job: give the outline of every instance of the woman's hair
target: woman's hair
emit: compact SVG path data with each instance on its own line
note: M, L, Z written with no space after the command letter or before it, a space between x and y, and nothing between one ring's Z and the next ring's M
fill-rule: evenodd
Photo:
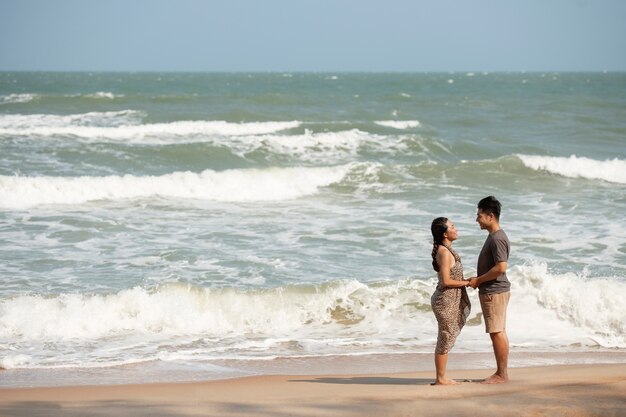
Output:
M436 259L437 252L439 245L443 244L444 234L448 228L447 223L449 218L442 217L434 219L431 225L431 232L433 236L432 265L435 271L439 272L439 266Z

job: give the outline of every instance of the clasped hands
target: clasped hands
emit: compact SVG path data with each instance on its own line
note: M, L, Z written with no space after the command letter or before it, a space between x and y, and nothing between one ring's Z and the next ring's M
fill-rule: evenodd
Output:
M468 278L469 284L469 286L475 289L478 287L478 279L477 277L473 277L469 279Z

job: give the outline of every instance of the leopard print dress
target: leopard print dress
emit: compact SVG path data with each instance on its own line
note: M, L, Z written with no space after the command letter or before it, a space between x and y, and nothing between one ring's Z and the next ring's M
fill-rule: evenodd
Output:
M440 281L436 289L431 298L431 306L438 323L438 335L435 353L444 354L449 352L454 345L457 338L466 322L471 310L471 304L465 287L452 288L443 286ZM450 247L443 245L453 254L455 261L455 265L451 268L450 273L451 279L460 281L463 280L463 269L459 255Z

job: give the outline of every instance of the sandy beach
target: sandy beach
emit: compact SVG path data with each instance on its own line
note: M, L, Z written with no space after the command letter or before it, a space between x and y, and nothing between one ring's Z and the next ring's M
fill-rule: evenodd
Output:
M299 376L258 376L216 381L189 383L0 389L0 416L9 416L194 416L446 416L450 415L477 416L626 416L626 364L593 365L553 366L511 369L511 383L500 385L484 385L477 382L489 372L485 370L450 371L450 376L464 382L458 386L448 387L431 386L432 372L355 375Z

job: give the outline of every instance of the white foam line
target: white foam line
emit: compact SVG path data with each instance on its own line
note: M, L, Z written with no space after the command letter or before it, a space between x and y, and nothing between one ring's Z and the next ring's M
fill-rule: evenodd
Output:
M115 200L154 197L202 199L210 200L239 202L287 200L315 194L319 188L340 181L349 170L349 165L332 167L297 168L244 169L221 171L206 170L200 173L186 172L176 172L160 176L135 176L131 175L99 177L36 177L0 176L0 206L7 208L27 208L41 205L56 204L79 204L100 200Z
M387 120L385 121L375 121L375 123L381 126L393 128L403 130L411 128L415 128L420 126L420 122L416 120L399 121L397 120Z
M573 155L568 158L564 157L558 157L527 155L519 154L518 156L526 167L539 171L545 171L567 177L576 178L597 179L615 183L626 184L626 160L616 159L602 161Z
M172 136L219 135L223 136L268 134L298 127L302 123L298 121L282 122L266 122L232 123L224 121L178 121L166 123L140 124L128 124L120 125L119 121L113 126L91 125L97 122L103 123L97 119L98 114L90 118L85 115L61 116L38 115L36 119L32 116L19 118L17 117L0 119L0 136L61 137L73 137L85 139L101 139L116 140L139 139L154 137ZM108 123L115 122L116 114L104 114Z

